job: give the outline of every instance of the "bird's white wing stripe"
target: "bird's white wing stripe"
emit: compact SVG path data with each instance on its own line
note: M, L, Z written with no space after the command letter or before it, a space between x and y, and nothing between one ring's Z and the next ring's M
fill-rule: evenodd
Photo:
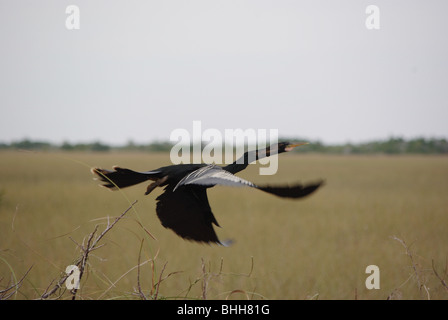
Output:
M219 184L219 185L236 186L245 186L256 187L253 183L244 179L238 177L229 172L222 169L221 167L213 165L209 165L194 171L183 178L176 186L173 190L174 191L181 185L193 184L200 185L211 186Z

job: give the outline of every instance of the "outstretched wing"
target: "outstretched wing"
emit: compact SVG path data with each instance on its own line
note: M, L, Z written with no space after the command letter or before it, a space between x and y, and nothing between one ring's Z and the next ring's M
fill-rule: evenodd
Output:
M219 226L211 210L208 200L205 187L199 186L185 186L179 187L174 193L172 186L168 185L165 190L157 199L156 212L163 226L173 230L176 234L185 239L208 243L227 245L219 240L215 232L212 224Z
M268 193L273 194L280 197L291 198L295 199L304 197L316 191L319 187L323 185L323 181L319 181L319 182L308 184L307 185L297 184L290 186L257 186L258 189Z
M193 185L212 186L217 185L238 186L242 186L257 187L251 182L236 176L229 172L225 170L221 167L213 165L208 165L192 172L179 181L179 183L175 186L174 191L180 186L185 185Z
M299 198L307 196L319 188L324 183L321 181L305 185L301 184L297 184L290 186L258 186L251 182L236 176L221 167L213 165L209 165L194 171L187 175L181 180L172 191L176 191L180 186L191 185L199 185L208 187L216 185L239 186L246 186L255 188L280 197L291 198Z

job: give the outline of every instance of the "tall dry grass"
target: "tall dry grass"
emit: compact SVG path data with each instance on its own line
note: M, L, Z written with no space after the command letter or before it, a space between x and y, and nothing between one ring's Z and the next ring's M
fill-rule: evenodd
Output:
M240 175L255 182L281 183L325 178L326 186L309 198L298 201L280 199L249 188L243 189L217 187L210 190L209 199L216 217L223 228L217 230L221 239L232 238L236 243L229 248L201 245L183 240L161 226L155 214L155 198L161 190L144 197L145 185L113 192L97 187L88 169L92 166L108 167L118 165L144 171L170 163L168 154L85 154L2 152L0 158L0 288L9 299L38 299L65 276L65 268L82 256L82 245L97 226L96 237L136 199L136 204L101 240L102 247L89 253L80 288L74 296L78 299L203 299L247 298L259 299L446 299L448 220L448 162L445 156L366 156L280 155L279 170L275 176L258 176L258 166L251 166ZM366 267L373 264L381 268L380 289L369 290L365 287ZM74 295L62 287L48 298L72 299Z

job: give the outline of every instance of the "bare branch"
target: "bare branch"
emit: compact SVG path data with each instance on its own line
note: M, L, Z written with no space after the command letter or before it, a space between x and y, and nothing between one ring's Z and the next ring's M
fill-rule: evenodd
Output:
M154 296L154 300L157 300L158 295L159 291L160 284L162 281L162 276L168 262L166 262L163 267L160 273L159 280L156 284L156 290Z
M141 242L138 259L138 263L137 278L138 293L140 297L144 300L148 300L142 291L140 283L140 267L141 253L143 245L144 239L144 237Z
M395 236L390 237L394 240L398 241L404 247L406 251L406 255L410 257L411 263L415 276L421 296L423 297L423 294L422 289L424 289L427 295L427 298L429 301L430 297L429 290L427 286L426 287L426 282L422 280L421 276L422 272L415 261L413 252L411 251L409 246L407 245L405 241Z
M2 290L0 290L0 300L6 300L10 298L12 296L17 293L23 282L23 281L28 274L32 268L34 266L31 266L21 278L17 283L11 285L7 288Z
M88 257L90 252L99 248L105 245L98 245L99 242L115 225L137 202L136 199L126 210L111 223L108 221L107 227L103 231L99 236L94 239L94 237L98 229L98 225L96 225L94 231L88 235L86 244L84 246L84 242L80 244L70 238L80 249L82 252L81 256L72 264L79 268L80 272L79 277L79 282L84 273L87 263ZM57 291L65 282L70 275L71 274L64 274L52 289L48 291L49 288L42 294L41 299L47 299ZM73 289L71 292L73 301L76 297L77 289Z
M439 276L439 275L435 268L434 261L433 259L432 262L432 268L435 275L440 281L445 289L448 291L448 286L444 279Z

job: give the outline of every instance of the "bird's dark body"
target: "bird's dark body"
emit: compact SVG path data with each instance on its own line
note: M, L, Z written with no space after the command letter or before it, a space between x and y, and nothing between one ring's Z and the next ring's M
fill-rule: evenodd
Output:
M186 175L196 170L205 166L207 165L205 164L179 164L177 165L173 165L165 166L155 170L153 171L160 171L160 173L156 175L158 176L156 177L161 178L165 176L168 176L166 183L162 184L162 186L168 184L176 184Z
M112 189L123 188L149 180L153 182L148 186L145 194L149 194L157 187L164 187L164 192L157 197L156 213L163 226L173 230L176 234L185 239L201 242L223 244L216 235L213 225L220 226L212 212L207 196L207 189L218 184L249 186L280 197L293 198L299 198L309 195L322 185L322 181L304 186L298 183L292 186L259 186L233 175L238 172L245 169L249 163L242 161L236 161L224 167L220 167L203 164L182 164L165 166L154 170L143 172L137 172L129 169L114 167L114 171L96 168L92 170L100 179L105 187ZM288 151L289 143L279 143L275 149L276 153ZM263 156L270 156L272 147L263 151ZM241 159L247 160L249 152L246 152ZM260 158L257 151L255 151L256 159Z

